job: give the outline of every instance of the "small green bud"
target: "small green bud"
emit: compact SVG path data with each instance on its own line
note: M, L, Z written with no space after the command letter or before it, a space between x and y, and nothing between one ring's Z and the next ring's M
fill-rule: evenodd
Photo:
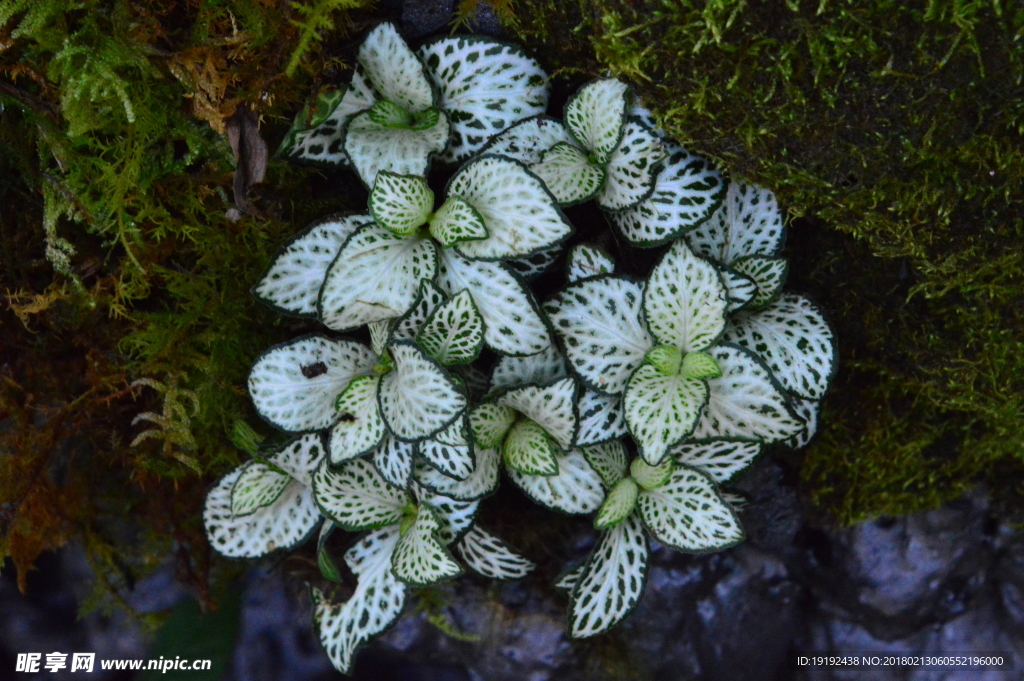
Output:
M674 464L671 458L667 458L657 466L652 466L641 458L637 458L630 464L630 474L643 489L648 490L652 490L662 486L669 480L674 468Z
M508 407L488 403L480 405L470 412L470 425L474 440L479 447L491 449L500 447L504 441L507 433L517 418L518 412Z
M418 516L418 508L414 502L410 501L406 505L402 513L402 518L400 522L400 536L404 536L415 523Z
M611 490L600 508L594 522L594 528L601 530L608 529L615 526L631 514L635 507L639 491L637 483L631 478L623 478Z
M382 126L394 129L408 129L414 122L413 116L404 108L399 105L387 100L379 100L369 109L369 118L375 123Z
M394 362L388 350L386 348L384 352L378 359L378 362L374 365L373 370L377 375L382 376L393 371L395 367Z
M419 131L428 129L434 127L438 122L440 115L439 109L432 107L412 116L412 121L410 127L414 130Z
M679 373L682 360L682 353L680 349L671 345L659 345L648 351L645 357L645 361L651 364L661 373L666 376L674 376Z
M722 372L716 360L709 354L702 352L693 352L687 354L683 359L681 372L686 378L701 379L716 378L721 376Z
M502 449L503 458L507 466L512 469L528 475L557 475L559 470L557 458L560 452L560 448L540 425L528 418L521 418L512 425L505 438Z

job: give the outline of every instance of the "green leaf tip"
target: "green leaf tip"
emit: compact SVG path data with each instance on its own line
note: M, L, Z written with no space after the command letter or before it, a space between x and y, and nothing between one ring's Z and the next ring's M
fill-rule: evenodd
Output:
M653 490L661 487L668 482L674 469L674 463L669 457L657 466L652 466L641 458L637 458L630 464L630 473L632 478L639 486L645 490Z
M648 363L652 365L665 376L674 376L679 374L680 370L684 363L682 351L677 347L670 345L658 345L647 352L644 359Z
M695 379L707 379L722 377L722 371L715 358L709 354L702 352L692 352L687 354L682 360L682 365L681 370L684 376Z
M595 529L604 530L616 526L632 513L636 505L639 489L637 482L631 478L624 478L617 483L608 494L599 510L594 522Z

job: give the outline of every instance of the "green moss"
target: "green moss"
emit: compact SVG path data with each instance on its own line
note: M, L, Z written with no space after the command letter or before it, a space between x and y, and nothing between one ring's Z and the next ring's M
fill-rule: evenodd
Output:
M543 43L553 63L584 66L592 77L606 70L631 82L667 132L716 161L732 175L770 187L793 215L815 218L791 238L792 285L824 301L839 329L842 368L835 388L825 403L824 430L799 464L808 493L843 522L931 507L985 480L1019 508L1024 494L1019 482L1024 460L1019 443L1024 432L1024 362L1020 300L1024 299L1024 226L1018 212L1024 195L1024 146L1022 142L1024 55L1019 48L1024 12L1011 4L981 0L952 3L900 2L825 2L751 3L741 0L678 2L581 0L577 3L519 3L519 31L530 44Z

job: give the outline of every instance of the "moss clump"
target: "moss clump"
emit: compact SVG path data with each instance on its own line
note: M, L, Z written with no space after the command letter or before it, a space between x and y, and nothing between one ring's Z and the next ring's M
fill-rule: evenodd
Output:
M1005 3L979 0L955 3L883 2L748 3L743 0L676 2L581 0L577 3L519 3L517 28L527 42L546 45L551 63L585 68L595 75L606 69L634 84L667 132L719 162L730 174L770 187L793 214L816 218L792 234L791 249L808 249L794 264L793 283L824 302L838 326L842 357L841 374L824 412L825 430L802 461L802 476L811 494L844 522L933 506L986 479L1019 506L1024 458L1019 443L1024 432L1024 365L1020 301L1024 296L1024 227L1019 208L1024 197L1023 103L1018 94L1024 75L1024 54L1019 49L1024 13ZM819 234L833 228L853 238Z

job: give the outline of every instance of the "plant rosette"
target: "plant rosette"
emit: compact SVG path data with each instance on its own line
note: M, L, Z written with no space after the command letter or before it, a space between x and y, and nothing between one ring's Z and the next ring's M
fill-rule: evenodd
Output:
M548 99L548 78L539 65L516 46L481 37L449 37L428 42L414 54L391 23L383 23L369 33L358 51L356 68L347 87L322 93L311 108L298 117L278 153L294 160L353 166L366 186L371 188L379 171L426 176L433 155L450 162L462 162L478 150L488 138L481 131L497 132L524 118L544 112Z
M634 207L655 192L655 169L666 154L662 139L638 118L629 116L633 97L627 85L615 79L599 79L583 85L567 102L564 112L564 123L545 117L529 118L511 127L484 146L484 152L507 155L525 163L542 179L561 205L574 205L594 199L604 210L619 211Z
M402 614L409 587L424 587L452 579L464 571L449 549L452 545L470 568L488 577L511 580L525 575L534 565L511 550L505 543L473 524L479 501L463 502L431 492L415 483L409 492L392 486L364 459L354 459L334 468L325 459L314 473L312 484L314 499L332 526L355 532L369 531L343 556L346 564L358 581L352 596L343 603L331 603L318 588L312 590L315 629L334 666L348 674L358 647L391 625ZM319 559L328 576L338 575L328 555Z
M727 322L725 290L715 266L692 253L683 242L677 240L656 266L644 286L623 277L603 275L577 281L543 305L565 349L569 365L587 387L606 394L622 394L627 426L646 462L658 466L671 447L687 438L731 437L763 442L781 441L798 433L805 425L792 410L788 398L764 363L744 347L718 342Z

